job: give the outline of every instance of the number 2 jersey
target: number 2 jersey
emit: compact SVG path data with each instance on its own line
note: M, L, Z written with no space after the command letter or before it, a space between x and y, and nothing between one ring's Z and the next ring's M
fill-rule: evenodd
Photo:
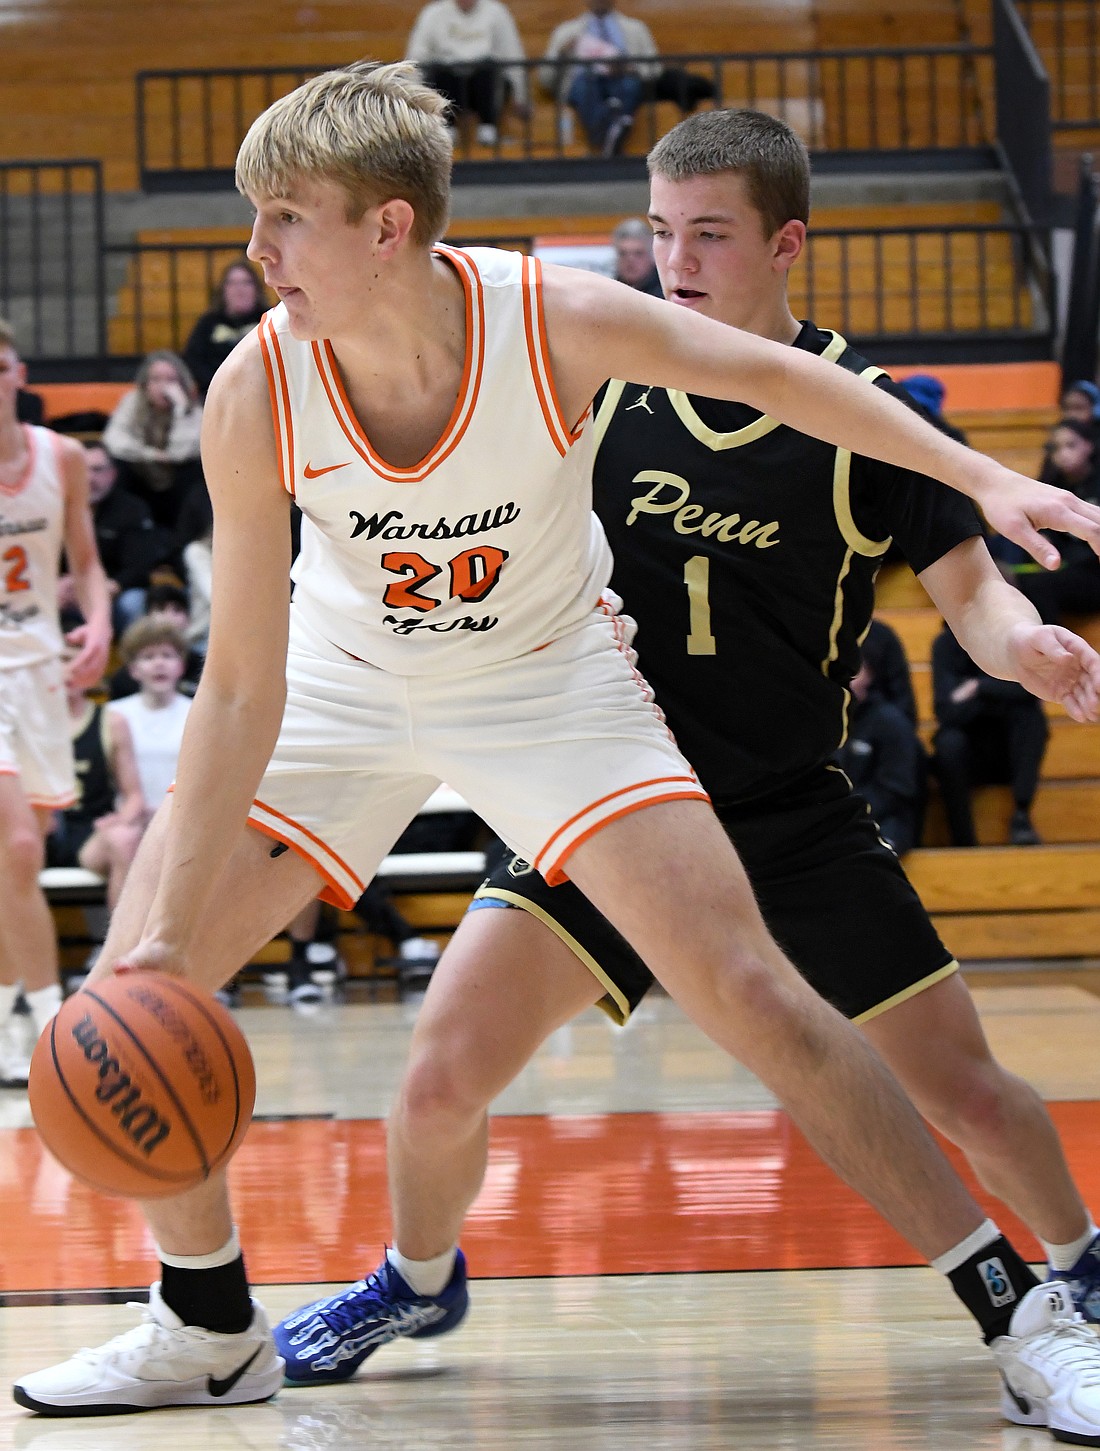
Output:
M396 675L420 675L463 670L518 657L568 632L591 615L607 583L612 566L605 536L591 508L592 426L587 414L574 426L561 414L551 374L542 305L540 264L527 256L493 249L457 250L441 246L435 252L452 266L466 294L466 361L454 411L439 440L415 467L393 467L377 453L354 415L330 344L294 340L281 304L260 323L260 344L269 383L282 481L303 511L302 548L294 569L294 608L323 637L348 653Z
M687 759L715 801L743 802L768 794L827 761L845 738L849 684L873 610L875 574L892 540L918 573L981 529L967 498L918 474L857 456L793 430L747 406L615 381L607 389L596 420L595 502L615 558L612 586L638 623L639 663ZM835 334L804 323L795 344L903 393Z
M29 457L21 479L9 486L0 485L0 670L29 666L60 657L63 644L58 615L57 588L64 523L64 488L60 465L57 434L46 428L23 425Z

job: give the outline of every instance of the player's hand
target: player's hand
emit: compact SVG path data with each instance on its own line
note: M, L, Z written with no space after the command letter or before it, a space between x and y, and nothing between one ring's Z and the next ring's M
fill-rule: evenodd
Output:
M1031 693L1042 699L1062 704L1069 716L1079 722L1096 721L1100 715L1100 656L1087 642L1063 627L1051 625L1019 625L1011 632L1008 643L1015 670L1015 678Z
M154 971L177 976L186 976L181 955L177 948L156 938L147 938L141 940L133 949L122 954L114 963L113 970L117 973L135 973L145 971Z
M111 639L109 627L99 628L86 623L75 628L66 635L66 643L78 652L68 660L65 667L66 684L77 689L84 689L95 685L102 677L108 661Z
M998 472L992 487L983 490L976 500L993 530L1022 547L1038 563L1048 569L1058 568L1060 556L1054 544L1039 532L1044 529L1067 533L1083 540L1100 556L1100 508L1068 491L1031 480L1006 469Z

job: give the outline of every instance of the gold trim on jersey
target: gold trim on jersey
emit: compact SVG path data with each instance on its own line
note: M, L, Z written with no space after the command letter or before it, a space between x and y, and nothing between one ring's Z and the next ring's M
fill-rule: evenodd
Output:
M617 406L627 385L626 381L614 379L609 382L594 422L594 443L593 458L597 455Z
M861 1025L940 982L958 971L959 967L957 960L953 960L933 973L850 1020L856 1025Z
M604 971L596 960L568 930L542 908L522 895L494 886L483 886L474 894L476 898L499 900L526 911L549 928L591 972L605 991L605 996L598 1005L620 1026L626 1023L631 1013L630 1003L621 990Z
M723 434L709 428L699 417L690 403L688 395L678 390L666 389L666 393L674 410L689 433L705 446L716 452L743 446L755 441L782 426L779 421L763 414L754 422L739 430Z

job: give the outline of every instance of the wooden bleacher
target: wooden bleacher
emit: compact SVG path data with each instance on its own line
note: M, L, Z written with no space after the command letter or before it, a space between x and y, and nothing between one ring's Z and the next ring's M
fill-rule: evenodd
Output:
M1058 705L1046 707L1052 731L1032 816L1044 844L1021 849L1006 845L1012 804L1008 787L986 786L974 792L974 817L980 846L968 849L951 849L942 805L933 786L925 826L925 846L906 856L905 867L952 950L965 958L1054 958L1099 955L1100 929L1100 726L1074 723ZM919 583L905 566L888 566L879 579L877 614L899 632L910 659L922 737L928 745L934 729L929 655L941 620ZM1071 622L1095 647L1100 648L1100 617Z
M102 157L109 190L132 190L138 183L134 142L134 76L142 69L319 65L371 56L387 61L401 57L417 5L378 0L368 7L346 0L323 0L304 9L294 0L239 0L229 7L217 0L190 0L173 8L168 20L147 0L98 0L47 0L30 7L17 0L0 0L4 44L0 49L0 80L5 96L4 153L11 158ZM810 0L780 7L741 0L635 0L627 9L648 23L662 52L788 51L840 45L915 45L962 38L962 16L956 0L893 0L888 10L871 0ZM530 58L541 56L553 26L579 9L553 0L510 0ZM550 109L543 105L538 123L543 126Z

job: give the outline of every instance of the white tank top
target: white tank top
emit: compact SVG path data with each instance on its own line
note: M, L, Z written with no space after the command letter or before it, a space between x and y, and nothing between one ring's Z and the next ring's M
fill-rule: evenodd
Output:
M174 781L185 723L192 703L190 698L177 693L168 704L159 708L150 707L139 693L110 703L105 709L119 714L125 719L130 729L144 801L148 808L154 809L160 805Z
M59 437L48 428L24 426L29 458L22 478L12 486L0 486L0 669L22 667L60 656L63 646L57 607L57 585L64 524L64 488L59 459Z
M282 304L266 315L259 334L271 395L282 481L303 510L302 548L294 570L294 608L327 639L350 654L396 674L415 675L462 670L523 655L572 629L591 613L611 575L611 552L591 506L592 434L587 411L574 430L562 416L549 367L539 262L520 254L481 248L465 252L441 246L435 251L454 267L466 295L466 364L455 409L441 437L420 463L410 468L394 468L379 456L351 411L331 345L293 340Z

